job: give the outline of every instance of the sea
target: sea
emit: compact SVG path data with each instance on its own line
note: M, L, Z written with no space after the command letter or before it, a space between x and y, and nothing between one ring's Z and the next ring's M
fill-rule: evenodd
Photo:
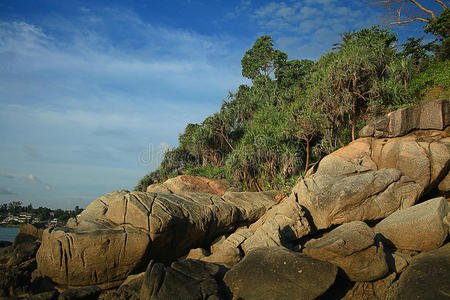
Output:
M12 242L19 232L20 227L0 227L0 241L7 241Z

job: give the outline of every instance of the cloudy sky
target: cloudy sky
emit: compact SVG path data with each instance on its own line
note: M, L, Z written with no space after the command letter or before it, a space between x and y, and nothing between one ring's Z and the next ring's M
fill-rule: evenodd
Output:
M339 40L339 33L378 24L382 11L374 7L369 7L364 0L312 0L275 2L259 0L230 1L222 0L149 1L101 0L97 1L25 0L1 0L0 5L0 203L19 200L26 204L68 209L77 205L84 207L100 195L121 188L132 189L140 178L158 165L161 155L167 148L177 145L177 138L188 122L200 122L208 115L218 110L223 99L240 84L246 82L241 75L240 59L260 35L267 34L273 37L277 48L288 53L290 59L316 59ZM401 37L420 34L421 26L415 25L402 29L399 33Z

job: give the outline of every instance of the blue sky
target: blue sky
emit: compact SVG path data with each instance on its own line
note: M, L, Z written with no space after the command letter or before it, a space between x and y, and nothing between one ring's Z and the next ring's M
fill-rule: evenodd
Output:
M288 53L290 59L316 59L339 40L339 33L378 24L382 11L375 7L370 7L362 0L249 1L194 1L121 1L115 0L83 1L73 0L69 1L1 0L0 8L0 203L19 200L26 204L68 209L77 205L84 207L101 195L120 188L132 189L140 178L159 164L161 154L169 147L176 146L178 136L189 122L200 122L208 115L218 110L222 101L228 93L247 81L241 76L240 59L259 36L266 34L273 36L277 48ZM407 35L420 35L421 23L398 30L401 38Z

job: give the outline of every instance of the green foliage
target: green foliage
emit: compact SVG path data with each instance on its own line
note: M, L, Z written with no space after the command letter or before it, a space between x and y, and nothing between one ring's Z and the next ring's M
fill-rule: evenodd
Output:
M415 101L418 102L424 101L432 99L450 99L450 60L445 61L440 61L432 63L422 72L415 75L412 79L409 85L409 91Z
M146 191L146 188L150 185L154 183L158 180L159 176L159 170L157 170L146 175L141 179L139 181L137 185L135 186L134 191Z
M283 88L288 88L297 85L301 88L305 86L308 74L311 73L315 65L313 61L305 59L301 60L297 60L287 61L281 64L279 68L275 72L275 78L277 79L277 83Z
M226 177L226 169L222 166L215 166L211 164L207 164L204 166L195 166L185 169L187 170L183 173L186 175L190 175L206 177L212 179L217 179L217 178L221 179Z
M424 32L427 33L431 33L439 38L440 44L436 46L435 51L437 58L442 61L444 60L448 60L450 55L450 8L445 8L441 15L434 20L430 20L430 22L426 26Z
M287 54L273 48L273 42L271 36L265 35L257 39L252 48L247 51L241 61L242 69L242 75L252 80L264 75L264 76L268 76L287 60Z
M167 152L158 170L144 177L136 186L136 190L144 190L151 182L159 182L180 174L196 175L211 178L225 178L243 190L289 189L310 165L356 138L356 132L364 126L365 121L396 108L406 106L426 98L449 97L449 60L437 62L430 52L442 46L433 43L423 44L423 38L410 38L402 47L402 51L398 53L394 45L397 41L396 35L377 26L357 31L341 34L342 42L315 62L305 59L288 61L285 53L275 49L270 36L261 36L245 54L241 61L243 76L252 80L252 86L242 85L223 102L220 110L198 124L188 124L179 138L179 146ZM441 37L442 44L448 34L448 27L442 26L448 22L447 10L439 20L430 24L428 30Z

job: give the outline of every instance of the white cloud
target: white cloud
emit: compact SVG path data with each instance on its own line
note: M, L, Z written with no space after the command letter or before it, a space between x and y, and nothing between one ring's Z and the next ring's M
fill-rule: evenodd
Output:
M264 30L273 36L280 46L288 46L283 51L289 52L290 56L298 56L301 58L317 58L326 51L330 50L333 44L339 40L339 34L345 31L350 31L359 29L363 27L367 27L377 22L377 17L372 12L368 6L367 9L358 9L361 7L360 2L357 6L357 0L343 2L334 0L307 0L300 2L272 2L259 8L254 12L253 17Z
M27 176L26 174L26 179L29 181L34 184L41 184L42 182L41 180L34 175L32 174L28 174Z

